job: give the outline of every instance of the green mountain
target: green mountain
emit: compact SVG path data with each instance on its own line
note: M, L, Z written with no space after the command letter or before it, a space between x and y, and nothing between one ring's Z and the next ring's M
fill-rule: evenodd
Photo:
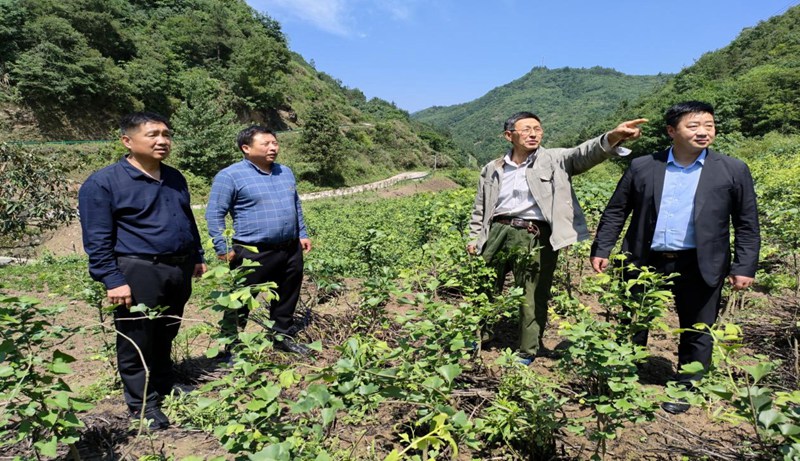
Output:
M718 133L729 140L740 138L761 137L768 133L789 134L800 134L800 6L795 6L782 15L771 18L743 31L726 47L705 54L693 65L684 69L659 89L620 109L615 113L588 126L571 139L573 142L615 120L631 117L647 117L652 121L645 126L644 136L632 146L637 154L649 153L669 144L663 120L664 109L677 102L694 99L708 102L715 106Z
M667 81L670 75L660 74L656 76L631 76L609 69L598 67L587 69L570 68L550 69L535 66L528 74L508 84L495 88L485 95L471 102L447 107L434 107L412 114L414 119L448 130L452 135L456 144L476 157L482 163L497 156L506 149L507 142L502 138L503 122L516 111L532 111L541 117L545 131L544 144L550 146L563 145L585 126L597 119L603 119L617 108L653 91Z
M234 135L244 124L263 123L278 131L294 131L282 136L284 147L283 161L296 167L304 178L323 185L360 182L401 170L420 168L437 162L439 166L453 165L463 157L445 135L410 120L408 113L381 99L367 100L361 91L345 87L341 82L312 68L302 57L290 51L279 23L239 0L0 0L0 140L43 140L110 139L120 114L135 110L151 110L170 116L176 129L176 162L185 170L206 178L240 156L234 144Z

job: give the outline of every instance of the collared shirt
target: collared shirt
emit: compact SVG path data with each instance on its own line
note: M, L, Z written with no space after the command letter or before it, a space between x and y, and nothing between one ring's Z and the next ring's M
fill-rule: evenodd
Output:
M705 149L692 164L684 167L675 162L671 147L668 156L663 188L657 221L652 243L651 249L657 251L674 251L692 249L696 248L696 237L693 217L695 194L707 153Z
M220 171L213 181L206 214L209 235L211 236L217 254L225 254L230 250L223 234L225 227L225 217L229 212L233 218L234 239L245 244L272 244L285 242L292 239L308 237L294 175L288 167L273 162L270 173L263 171L250 161L245 159Z
M544 217L532 194L526 178L526 170L533 161L538 150L528 155L524 162L517 164L512 160L512 150L509 151L504 158L501 186L495 211L495 216L509 216L532 220L544 220Z
M85 250L89 256L89 271L93 279L101 282L109 289L127 284L115 261L117 256L126 254L149 255L192 255L197 263L202 262L202 245L190 204L190 197L186 180L179 171L166 165L161 164L161 179L157 180L139 170L130 163L125 156L118 162L93 173L82 185L79 192L79 211Z

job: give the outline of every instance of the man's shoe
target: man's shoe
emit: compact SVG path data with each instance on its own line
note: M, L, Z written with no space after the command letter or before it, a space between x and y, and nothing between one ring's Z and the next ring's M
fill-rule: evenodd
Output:
M195 391L197 387L193 385L180 383L174 383L171 389L171 393L177 396L190 394Z
M545 347L540 347L537 353L536 357L542 357L554 360L561 358L561 352L559 351L546 349Z
M294 341L290 336L283 335L283 340L279 341L275 341L274 346L276 349L281 350L286 352L295 353L301 355L311 355L311 350L307 347Z
M521 364L525 366L529 366L534 361L535 357L533 357L525 355L521 355L517 358L516 362Z
M148 429L155 431L167 429L170 425L170 422L166 415L155 405L147 407L144 413L145 424L148 424ZM136 410L131 413L132 421L138 425L142 418L141 410Z
M690 405L684 400L682 399L676 402L665 402L661 404L662 409L668 413L675 415L681 414L685 412L690 409Z

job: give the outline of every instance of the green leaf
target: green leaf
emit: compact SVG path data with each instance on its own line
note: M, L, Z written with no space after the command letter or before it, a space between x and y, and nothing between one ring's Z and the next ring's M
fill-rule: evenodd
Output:
M196 402L197 408L200 409L205 409L210 407L218 403L218 400L214 398L203 397L199 397Z
M132 313L144 313L148 312L149 308L145 305L140 303L138 304L130 307L129 310Z
M401 458L401 456L397 449L393 449L385 459L384 457L384 461L399 461Z
M770 373L773 369L773 364L768 362L762 362L752 366L742 366L742 368L750 374L754 378L754 383L758 383L763 377Z
M269 405L269 403L263 400L257 399L251 401L246 405L246 409L252 411L257 412L262 409Z
M58 445L56 436L52 436L49 440L36 442L34 445L39 453L45 456L53 458L57 457L57 445Z
M445 365L437 368L436 371L445 378L448 384L452 384L453 379L459 375L462 370L460 366L453 364Z
M777 410L773 409L768 409L770 410L763 411L758 414L758 420L764 427L768 429L775 424L787 422L789 420L782 413Z
M786 437L792 437L800 434L800 426L794 425L796 424L787 423L785 424L780 424L779 429L782 435Z
M717 384L715 385L709 385L704 387L704 389L721 398L725 400L731 400L733 396L733 393L727 389L724 385Z
M369 384L364 384L358 387L358 394L364 396L373 394L379 391L380 387L377 385L373 383L367 383Z
M679 371L684 374L696 374L704 372L704 367L702 363L696 361L688 364L684 364Z
M321 352L323 348L321 341L318 340L306 345L308 346L307 347L312 350L319 352Z
M44 401L50 405L54 405L58 407L66 410L70 409L69 401L69 397L67 393L63 392L60 392L53 395L49 398Z
M280 373L279 378L280 385L284 388L289 388L298 382L296 378L294 369L287 369Z
M219 355L219 347L215 346L211 347L206 351L205 356L208 358L213 358Z
M242 370L245 376L248 376L252 374L257 368L257 366L249 362L246 362L246 361L242 363Z
M76 361L76 359L72 356L68 354L64 353L57 349L53 351L53 360L55 361L59 361L65 363L71 363Z
M334 420L336 416L336 409L332 408L324 408L321 413L323 418L323 424L326 426L330 425Z

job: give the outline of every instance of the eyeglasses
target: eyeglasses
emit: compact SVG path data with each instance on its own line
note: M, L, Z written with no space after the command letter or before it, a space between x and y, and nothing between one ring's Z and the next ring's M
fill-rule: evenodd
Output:
M523 127L525 128L518 129L514 129L508 130L513 132L515 131L522 135L523 136L527 136L531 134L532 132L538 134L542 134L544 130L540 127Z

